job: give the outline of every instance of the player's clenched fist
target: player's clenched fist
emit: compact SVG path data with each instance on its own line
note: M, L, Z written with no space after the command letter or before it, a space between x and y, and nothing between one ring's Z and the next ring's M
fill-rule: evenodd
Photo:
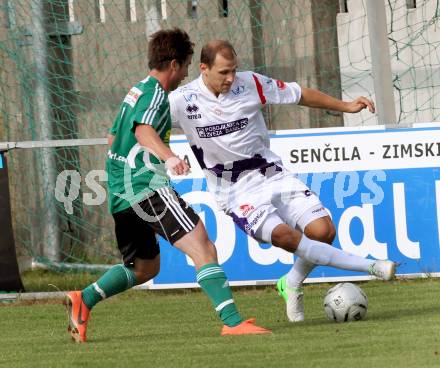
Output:
M169 158L165 161L165 165L166 169L170 171L172 175L186 175L189 171L189 167L185 161L176 156L174 156Z

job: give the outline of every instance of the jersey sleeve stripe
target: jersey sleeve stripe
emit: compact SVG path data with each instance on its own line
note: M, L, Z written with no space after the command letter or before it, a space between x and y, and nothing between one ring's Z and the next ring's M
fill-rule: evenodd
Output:
M261 83L255 74L252 75L255 82L258 94L260 98L260 100L263 105L266 104L266 97L264 96L263 89Z
M146 109L144 114L143 115L141 120L141 124L145 124L145 120L149 112L150 112L154 105L154 103L157 97L158 92L159 92L156 85L155 91L153 95L153 97L148 108Z
M157 100L156 105L150 112L147 116L146 119L146 123L150 125L152 125L154 121L154 119L164 99L164 92L162 89L159 93L159 96Z
M158 85L156 85L156 89L152 101L148 110L148 112L145 116L144 123L147 124L151 125L153 120L152 117L153 114L153 117L159 108L162 101L162 92L158 87Z
M123 117L126 109L126 106L124 106L122 110L120 116L121 121Z
M166 124L163 124L161 127L160 125L163 121L166 118L169 111L169 106L162 115L158 121L158 128L157 133L160 135L165 127L166 127ZM159 127L160 126L160 129Z
M164 94L163 93L158 87L156 84L156 88L153 97L149 106L145 112L142 118L141 123L143 124L147 124L151 125L156 112L157 112L162 102Z

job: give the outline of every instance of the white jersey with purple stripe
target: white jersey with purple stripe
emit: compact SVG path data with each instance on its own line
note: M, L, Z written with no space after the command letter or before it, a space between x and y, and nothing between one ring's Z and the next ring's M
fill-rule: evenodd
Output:
M231 88L227 93L221 94L217 97L207 88L201 76L197 79L177 89L169 95L171 116L174 124L179 126L184 130L194 154L205 173L210 192L214 194L221 208L226 209L231 199L231 194L234 198L239 192L245 191L248 185L256 185L262 180L284 170L279 156L272 152L269 147L269 136L261 109L265 104L297 104L301 97L301 88L296 82L288 83L252 72L246 71L237 73Z

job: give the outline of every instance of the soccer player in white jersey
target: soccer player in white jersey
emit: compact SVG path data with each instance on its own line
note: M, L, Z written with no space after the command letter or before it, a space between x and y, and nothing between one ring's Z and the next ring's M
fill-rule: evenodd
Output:
M267 104L297 104L310 107L329 109L342 112L355 113L367 108L374 113L374 103L363 96L347 103L316 90L300 86L294 82L288 83L249 71L237 72L237 58L234 48L228 41L215 40L206 44L201 51L200 69L201 75L195 80L174 91L169 96L172 120L184 130L193 151L206 176L209 190L214 196L220 208L230 215L236 224L250 236L259 241L270 243L295 254L297 258L291 270L278 281L277 288L281 296L285 299L288 319L293 322L304 321L303 292L303 281L316 265L327 265L342 269L365 272L386 280L394 278L396 264L390 261L364 259L328 245L333 242L336 232L330 216L317 196L292 173L282 166L281 159L269 149L269 137L261 109Z

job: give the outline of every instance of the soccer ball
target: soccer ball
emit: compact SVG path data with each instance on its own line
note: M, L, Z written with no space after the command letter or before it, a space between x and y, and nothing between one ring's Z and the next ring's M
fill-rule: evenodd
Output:
M332 321L337 322L357 321L363 319L367 313L368 301L366 294L357 286L351 283L339 283L328 290L324 300L324 307L327 318Z

